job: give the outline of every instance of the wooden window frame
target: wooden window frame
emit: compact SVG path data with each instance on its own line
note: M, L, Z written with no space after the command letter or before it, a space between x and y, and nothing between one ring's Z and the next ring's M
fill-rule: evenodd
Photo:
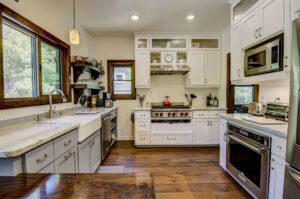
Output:
M23 107L44 105L48 104L48 96L42 94L41 89L41 58L40 45L42 41L56 48L60 49L61 53L62 64L61 71L61 88L64 93L66 97L68 102L71 102L71 94L70 67L70 46L50 33L45 30L24 17L14 11L0 3L0 110L3 109L16 108ZM37 66L37 71L39 90L39 96L31 98L14 98L8 99L4 97L4 79L3 60L2 23L4 19L19 27L35 36L37 45L37 57L38 61ZM53 103L61 103L61 100L60 96L53 96Z
M107 61L108 79L108 93L109 91L112 95L112 99L115 100L135 100L136 98L135 79L135 61L133 60L109 60ZM123 94L116 95L112 93L114 93L113 79L114 81L114 74L113 69L115 66L122 67L126 67L131 66L132 69L131 74L131 86L132 90L131 94L127 95Z
M227 103L226 101L227 107L227 113L234 113L236 107L235 106L234 98L235 94L234 91L235 85L232 85L231 82L231 53L228 53L227 56L227 86L226 93ZM236 85L239 86L253 86L254 90L253 96L254 100L254 102L258 102L259 96L259 85Z

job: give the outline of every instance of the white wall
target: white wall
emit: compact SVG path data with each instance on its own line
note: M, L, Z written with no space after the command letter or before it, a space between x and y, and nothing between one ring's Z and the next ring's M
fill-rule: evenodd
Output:
M259 92L259 98L260 102L266 103L270 102L274 102L275 98L280 98L280 102L285 103L289 103L290 89L290 81L288 78L287 80L273 81L265 82L258 84L260 85Z
M104 37L94 38L94 49L93 56L97 59L102 61L106 72L107 70L107 60L134 60L135 57L134 52L134 40L133 36L129 37ZM118 100L113 104L119 107L118 126L118 134L119 139L132 139L133 137L131 127L130 116L133 108L137 106L137 100ZM107 88L107 72L102 78L103 85Z

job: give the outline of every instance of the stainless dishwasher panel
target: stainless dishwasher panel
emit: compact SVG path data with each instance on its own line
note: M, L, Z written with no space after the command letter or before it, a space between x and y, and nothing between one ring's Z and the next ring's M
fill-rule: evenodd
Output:
M111 131L111 116L110 114L102 117L102 140L102 162L105 159L108 154L110 150L112 140Z

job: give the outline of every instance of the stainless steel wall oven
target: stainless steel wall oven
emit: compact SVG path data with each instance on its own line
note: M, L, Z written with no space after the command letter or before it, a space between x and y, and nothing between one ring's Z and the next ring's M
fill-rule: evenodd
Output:
M260 199L267 198L268 188L269 169L270 151L271 138L242 128L231 124L229 124L227 128L227 132L225 136L227 143L227 160L226 164L229 173L241 184L258 198Z

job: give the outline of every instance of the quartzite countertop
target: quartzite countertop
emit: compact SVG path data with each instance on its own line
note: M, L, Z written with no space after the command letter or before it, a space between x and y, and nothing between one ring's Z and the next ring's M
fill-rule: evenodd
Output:
M15 177L0 177L0 198L55 198L59 199L74 198L82 198L113 199L118 198L123 199L132 198L155 199L153 176L148 173L138 173L136 174L21 174Z
M257 129L263 132L266 132L276 136L278 136L286 139L287 137L288 129L288 125L262 125L244 120L243 118L248 117L250 116L247 114L221 114L220 117L226 120L235 122L241 125L248 126L248 127Z
M21 155L48 142L69 132L75 129L80 127L80 121L55 122L56 119L39 122L35 121L26 122L13 125L6 127L0 128L0 158L5 158L16 157ZM117 109L117 107L112 108L99 108L100 112L97 114L91 114L97 117L101 117L101 116L110 112L113 110Z

